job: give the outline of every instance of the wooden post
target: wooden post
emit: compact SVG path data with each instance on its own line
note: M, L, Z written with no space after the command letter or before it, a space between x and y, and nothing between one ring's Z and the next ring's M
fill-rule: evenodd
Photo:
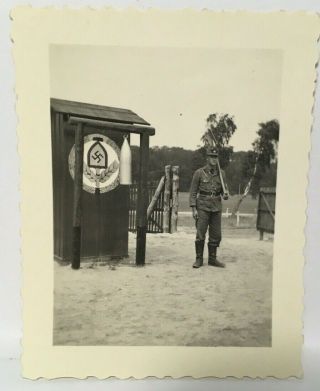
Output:
M172 177L172 216L171 233L177 232L178 218L179 195L179 166L173 166L172 169L173 176Z
M147 218L148 196L148 184L147 186L148 172L149 148L149 135L143 132L140 136L140 160L139 171L138 194L137 204L136 227L137 231L136 244L136 266L143 266L145 263L146 241L147 225Z
M164 205L163 220L164 218L163 225L163 231L164 233L168 233L170 228L170 211L171 181L171 176L170 178L171 171L171 167L172 166L169 165L165 166L165 180L164 201Z
M261 242L264 238L264 231L262 230L258 231L260 232L260 236L259 239Z
M80 269L81 243L81 230L82 208L82 197L83 175L83 123L79 123L75 132L75 157L74 180L74 193L73 216L73 231L72 242L73 246L72 263L72 269Z
M163 176L160 180L158 186L156 190L148 207L147 212L147 217L148 219L151 215L157 202L163 187L165 182L165 177Z

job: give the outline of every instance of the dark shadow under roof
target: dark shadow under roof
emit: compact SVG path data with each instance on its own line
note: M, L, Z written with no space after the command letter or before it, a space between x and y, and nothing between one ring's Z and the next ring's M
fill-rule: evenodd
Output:
M85 103L51 98L50 101L51 105L51 109L58 112L69 114L75 116L96 119L100 119L109 121L113 122L130 124L151 125L141 117L136 114L128 109L118 108Z

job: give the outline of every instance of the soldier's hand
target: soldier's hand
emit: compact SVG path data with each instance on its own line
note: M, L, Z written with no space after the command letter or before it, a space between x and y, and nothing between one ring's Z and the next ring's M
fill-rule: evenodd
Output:
M194 208L192 209L193 217L196 221L198 218L198 212L196 208Z
M228 200L229 196L229 193L227 192L223 194L223 198L224 200Z

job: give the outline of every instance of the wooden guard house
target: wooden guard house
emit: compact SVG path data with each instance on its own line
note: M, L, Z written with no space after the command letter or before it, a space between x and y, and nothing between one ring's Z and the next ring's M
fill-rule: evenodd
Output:
M130 110L69 101L51 98L51 116L54 226L54 254L56 259L71 262L74 269L80 268L80 259L108 259L112 257L123 257L128 255L129 197L129 186L119 184L120 150L125 136L130 143L130 133L140 134L140 159L137 202L136 225L137 240L136 247L136 265L145 264L145 255L147 224L147 213L148 201L147 182L149 147L149 136L154 135L155 131L148 122Z

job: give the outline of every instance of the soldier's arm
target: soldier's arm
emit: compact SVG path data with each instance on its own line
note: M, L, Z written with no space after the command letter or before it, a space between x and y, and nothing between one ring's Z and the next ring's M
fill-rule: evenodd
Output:
M190 207L196 207L196 201L199 185L200 175L198 169L194 174L192 179L189 196L189 203Z

